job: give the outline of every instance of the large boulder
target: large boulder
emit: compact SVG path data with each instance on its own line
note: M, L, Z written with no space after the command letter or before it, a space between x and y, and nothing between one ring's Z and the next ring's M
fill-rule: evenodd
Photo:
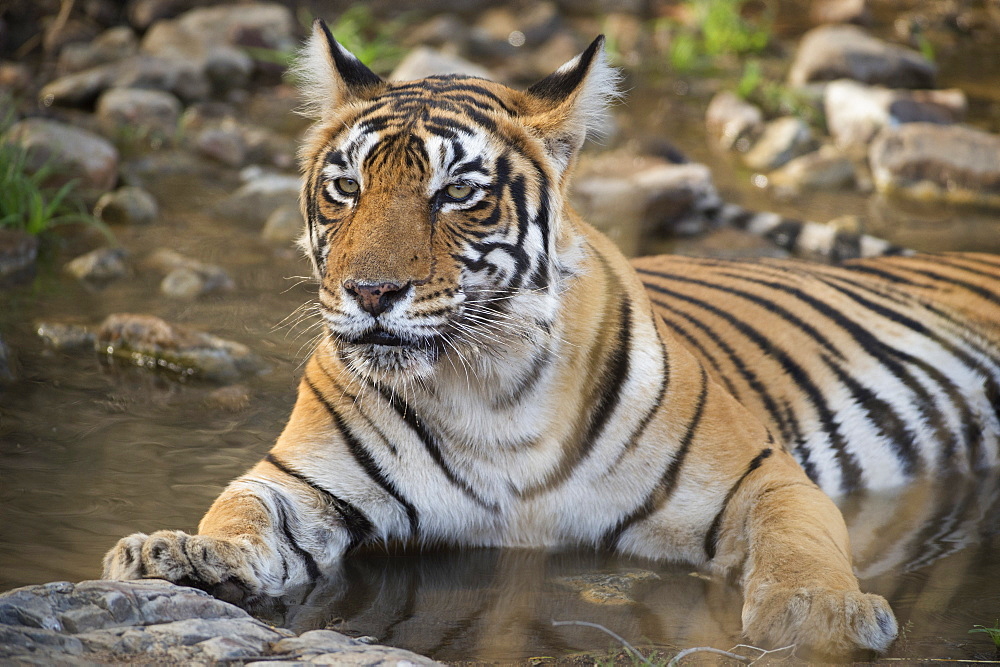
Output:
M1000 136L960 125L941 125L926 123L910 123L882 131L869 148L869 161L874 182L878 190L886 193L903 194L913 198L944 200L961 203L1000 207Z
M368 644L329 630L315 630L296 636L293 632L268 625L235 606L216 599L199 590L156 580L124 582L112 581L57 582L19 588L0 595L0 662L18 664L90 665L95 664L155 664L178 665L230 662L268 666L311 663L330 664L399 664L432 665L437 663L406 650Z
M798 86L813 82L819 82L847 78L870 84L878 84L893 88L926 88L933 87L936 70L935 65L916 51L875 38L856 26L850 25L824 25L805 33L800 43L788 76L789 83Z
M114 186L118 178L119 154L113 145L105 139L91 132L52 120L40 118L29 118L16 123L7 135L8 140L19 144L28 150L30 167L37 169L49 164L56 167L56 172L52 175L50 183L54 185L77 179L85 191L106 191Z
M166 59L141 54L128 59L95 67L59 78L45 85L39 93L39 99L44 105L77 106L90 106L102 92L112 87L156 89L170 92L186 102L204 99L209 95L210 89L206 76L191 63L182 59Z

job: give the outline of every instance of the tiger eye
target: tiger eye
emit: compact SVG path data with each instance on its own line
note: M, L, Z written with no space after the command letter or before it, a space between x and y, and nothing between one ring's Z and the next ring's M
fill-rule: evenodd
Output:
M463 201L469 198L473 192L473 187L465 184L450 184L445 190L445 194L451 199L457 201Z
M352 196L357 194L360 186L356 180L346 177L342 177L335 180L334 184L340 194L347 196Z

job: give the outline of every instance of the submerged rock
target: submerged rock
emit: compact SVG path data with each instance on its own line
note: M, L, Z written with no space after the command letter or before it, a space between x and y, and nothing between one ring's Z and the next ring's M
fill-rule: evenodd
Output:
M153 664L204 664L229 661L268 666L310 663L329 664L399 664L430 665L439 664L406 650L368 644L330 630L314 630L297 637L292 632L264 624L236 606L217 600L204 592L158 580L124 582L112 581L57 582L19 588L0 595L0 661L28 664L86 665L112 663Z
M870 84L879 84L894 88L928 88L933 86L936 69L933 64L916 51L872 37L860 28L850 25L827 25L810 30L801 40L788 76L789 83L795 85L846 78Z
M217 382L232 382L244 377L261 373L267 369L263 363L247 346L179 325L173 325L155 316L131 314L113 314L106 318L97 332L96 347L107 355L147 368L165 370L184 377L190 376Z
M36 237L24 231L0 228L0 285L19 282L33 276L38 253L38 241Z
M233 290L235 286L233 281L223 268L202 262L182 255L170 249L161 249L154 252L147 260L147 264L154 269L166 274L161 284L161 291L168 296L177 298L190 299L209 293Z
M79 280L88 282L93 284L102 285L125 276L128 271L125 261L127 253L123 248L104 247L96 249L77 257L66 264L63 270Z
M855 167L850 159L834 146L826 145L817 150L795 158L777 170L768 175L769 186L796 191L810 189L832 189L850 186L855 180Z
M37 334L48 346L56 350L65 351L83 349L94 349L96 338L95 334L87 327L80 325L66 323L44 322L38 322L35 328Z
M910 123L884 130L872 143L869 153L869 161L875 186L883 193L902 194L916 199L943 200L959 203L1000 207L1000 136L959 125L944 126L926 123Z

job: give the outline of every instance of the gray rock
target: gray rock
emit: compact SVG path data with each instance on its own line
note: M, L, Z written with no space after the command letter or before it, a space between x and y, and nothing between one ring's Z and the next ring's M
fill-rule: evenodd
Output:
M114 191L106 193L98 200L94 210L94 216L108 224L147 224L155 221L159 214L158 206L154 197L142 188L135 186L124 186Z
M54 349L65 351L84 348L93 349L96 339L95 334L89 329L81 325L49 322L39 322L35 328L36 332L46 345Z
M142 54L122 61L99 66L59 78L45 85L38 94L43 105L80 106L90 106L104 90L114 87L154 89L171 92L183 101L188 102L204 99L209 95L210 88L207 76L191 63L178 59L165 59Z
M138 39L135 33L127 26L116 26L105 31L92 41L69 44L60 53L58 64L58 71L63 74L67 74L77 72L104 64L118 61L136 54L138 50Z
M871 14L868 0L812 0L809 13L810 19L814 24L839 23L852 23L862 25L868 25L871 21Z
M161 284L161 291L168 296L184 299L190 299L214 292L232 291L236 285L222 267L201 262L184 256L170 249L161 249L154 252L145 262L152 268L166 274Z
M122 248L105 247L96 249L77 257L66 264L63 270L79 280L101 285L126 276L128 271L125 259L128 253Z
M493 79L493 75L486 68L454 55L450 55L428 47L421 46L414 49L408 53L391 74L389 78L396 81L409 81L442 74L458 74Z
M246 161L248 150L243 134L238 127L215 126L217 127L208 127L198 133L194 139L193 144L198 153L230 167L238 168L244 165Z
M0 228L0 285L19 282L24 279L33 276L38 253L38 241L36 237L20 230Z
M267 369L263 363L244 345L179 325L174 325L152 315L114 314L106 318L97 332L97 349L111 356L145 368L168 371L183 377L194 377L222 383L233 382L242 377L259 374Z
M763 114L759 108L729 91L721 91L712 98L706 110L706 127L710 136L725 150L737 150L745 153L761 133L764 127Z
M161 19L173 18L194 6L198 0L129 0L127 9L129 22L132 26L141 31L145 31L155 22Z
M98 100L96 111L97 120L103 134L113 139L130 140L153 141L157 146L165 140L171 140L177 133L178 122L182 107L180 100L174 94L164 91L127 88L112 88L104 92Z
M788 76L789 83L798 86L811 82L848 78L870 84L879 84L894 88L926 88L933 87L936 69L933 64L916 51L880 40L869 35L860 28L850 25L829 25L815 28L804 35L799 45Z
M210 81L217 93L245 86L254 70L254 60L240 47L249 45L282 51L289 50L296 45L294 17L288 8L276 3L261 2L196 8L186 12L174 20L160 21L152 25L141 43L143 51L163 58L184 60L192 65Z
M744 162L753 170L769 171L778 168L794 158L809 152L815 145L811 130L803 120L790 116L777 119L766 124L760 138L744 156Z
M265 223L261 236L265 241L283 244L295 241L301 236L304 228L304 221L298 206L290 205L284 205L274 210Z
M271 174L255 178L247 182L231 195L218 203L214 208L216 214L232 219L244 221L249 225L259 228L276 209L283 206L297 206L302 180L297 176Z
M777 170L768 175L769 186L794 191L810 189L833 189L847 187L853 184L855 179L855 165L850 159L834 146L826 145L817 150L793 159Z
M872 143L869 152L869 161L875 186L880 192L902 194L921 200L944 200L961 203L1000 207L1000 136L960 125L949 126L924 123L910 123L883 130Z
M105 191L113 187L118 177L118 152L112 144L105 139L88 131L51 120L39 118L29 118L16 123L9 132L7 138L28 148L30 165L36 169L51 161L60 168L52 177L53 184L66 182L78 178L83 189L88 190Z
M329 630L313 630L296 637L293 633L258 621L239 608L213 598L201 591L156 580L123 582L109 581L62 582L19 588L0 595L0 660L22 664L82 665L116 663L183 665L235 661L262 666L301 664L333 664L356 665L392 664L435 665L439 663L405 650L369 644Z
M838 145L844 148L866 147L871 140L883 128L910 122L928 122L948 124L960 121L964 116L967 105L964 93L958 89L944 90L894 90L881 87L869 86L847 79L831 82L824 89L824 106L828 129Z
M709 169L701 164L673 164L659 158L637 156L627 152L613 152L594 157L586 156L577 168L570 196L572 203L585 219L606 233L628 254L636 254L641 233L652 230L668 233L685 233L702 230L706 224L700 207L704 202L718 200Z

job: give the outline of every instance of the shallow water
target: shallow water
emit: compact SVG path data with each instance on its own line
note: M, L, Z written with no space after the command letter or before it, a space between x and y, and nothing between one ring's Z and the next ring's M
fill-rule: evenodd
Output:
M259 240L259 228L205 215L208 206L235 185L230 181L177 176L149 184L164 210L162 221L151 227L115 229L120 241L137 257L162 246L226 268L238 283L237 291L192 302L174 302L158 294L159 275L139 269L133 277L96 292L58 274L59 261L43 267L36 282L0 293L0 330L20 361L21 381L0 393L0 589L61 579L76 580L99 577L101 555L122 535L161 528L194 529L202 513L227 482L263 456L279 432L294 401L299 365L310 346L310 324L282 325L282 320L311 297L306 265L291 248L275 248ZM420 554L374 552L349 558L342 573L305 601L282 601L266 613L298 629L328 626L448 660L513 660L605 651L617 643L592 628L552 626L553 619L601 623L633 643L671 648L705 645L727 648L739 643L739 593L731 584L693 575L690 568L578 551L559 553L461 549ZM991 625L1000 614L997 479L978 484L961 479L912 488L894 497L849 498L845 507L865 588L888 596L906 633L889 656L921 658L990 658L993 648L986 636L967 634L974 624ZM905 206L854 193L816 193L781 202L747 185L747 174L707 149L700 127L705 100L667 94L676 84L663 80L654 86L636 86L623 113L635 116L629 130L638 137L667 136L693 159L709 163L724 196L752 208L820 220L850 213L866 217L871 232L922 249L1000 250L1000 217L996 212ZM96 354L52 352L35 336L33 322L44 319L95 324L114 311L150 313L247 344L267 361L271 372L247 381L250 406L230 412L209 403L212 386L174 380L103 362ZM643 239L641 249L669 247L662 239Z

